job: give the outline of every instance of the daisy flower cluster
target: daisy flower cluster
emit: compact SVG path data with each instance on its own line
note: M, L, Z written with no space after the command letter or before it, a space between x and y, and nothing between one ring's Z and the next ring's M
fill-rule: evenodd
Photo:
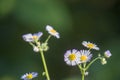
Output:
M51 37L52 36L56 37L58 40L60 37L59 33L52 27L53 26L47 25L46 28L46 30L49 34L48 38L43 42L42 43L40 39L43 35L43 33L42 32L34 33L35 34L29 33L25 34L22 36L23 40L27 42L33 47L33 51L36 52L40 52L40 53L42 60L44 68L45 71L43 72L45 75L47 79L47 80L51 80L50 79L47 67L44 55L44 51L47 51L49 49L48 44L48 42ZM26 80L30 80L38 76L38 73L36 72L30 72L32 73L27 73L22 76L21 79Z
M91 65L92 64L97 60L100 60L103 65L107 63L107 60L106 59L111 57L112 55L110 51L108 50L105 51L103 56L100 55L102 54L98 54L98 56L92 60L91 59L93 55L94 54L90 51L93 49L96 50L100 50L98 46L95 44L90 42L84 41L83 40L82 45L88 49L84 50L80 50L76 49L67 50L64 55L64 61L65 61L67 65L72 66L78 66L79 70L80 69L82 76L81 80L84 80L84 76L88 75L87 69L88 71L88 69Z
M52 27L53 26L48 25L47 24L46 29L50 35L48 37L45 42L41 43L40 38L42 37L43 33L41 32L36 33L32 34L31 33L25 34L22 36L23 40L27 42L29 42L29 44L33 47L33 51L38 52L39 52L39 48L40 49L44 51L47 51L48 50L48 46L46 45L49 43L47 43L51 36L53 36L59 39L60 37L59 33Z

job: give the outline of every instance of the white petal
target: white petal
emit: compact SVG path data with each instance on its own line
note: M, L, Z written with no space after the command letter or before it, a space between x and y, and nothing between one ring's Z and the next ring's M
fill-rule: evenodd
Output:
M47 31L49 31L53 29L50 25L47 25L46 28Z
M27 34L26 34L22 36L25 41L28 42L32 42L33 41L33 37L31 33Z

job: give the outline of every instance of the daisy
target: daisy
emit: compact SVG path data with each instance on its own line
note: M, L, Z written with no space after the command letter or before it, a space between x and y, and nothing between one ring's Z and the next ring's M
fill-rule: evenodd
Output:
M83 40L82 45L90 49L100 50L98 49L100 48L96 46L98 45L85 41L84 41Z
M79 56L80 54L78 53L80 52L75 49L72 50L67 50L65 54L64 55L64 60L66 63L67 64L73 66L74 66L80 63L80 59Z
M80 63L84 63L90 61L90 60L92 56L93 55L89 53L91 52L87 50L82 50L78 51L80 52L80 57L79 55L80 61Z
M36 77L37 77L38 73L36 72L30 72L32 73L27 73L22 76L21 79L26 80L30 80Z
M37 32L39 33L30 34L32 33L25 34L21 37L27 42L32 42L40 40L38 39L44 34L41 32Z
M46 28L46 29L48 32L50 34L56 37L56 38L60 38L59 33L55 30L54 30L52 26L47 25Z
M106 58L110 58L112 55L110 51L108 50L106 51L105 51L104 55Z

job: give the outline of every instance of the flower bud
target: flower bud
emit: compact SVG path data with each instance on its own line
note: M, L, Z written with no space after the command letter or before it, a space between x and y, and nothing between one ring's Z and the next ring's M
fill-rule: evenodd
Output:
M85 72L84 76L85 75L86 77L89 73L90 72Z
M110 51L108 50L106 51L105 51L104 55L106 58L110 58L112 55Z
M102 58L101 61L102 65L107 64L107 62L105 58Z
M39 48L35 46L33 48L34 53L35 52L39 52Z
M42 45L41 46L43 51L47 51L49 48L47 44L48 43L42 43Z

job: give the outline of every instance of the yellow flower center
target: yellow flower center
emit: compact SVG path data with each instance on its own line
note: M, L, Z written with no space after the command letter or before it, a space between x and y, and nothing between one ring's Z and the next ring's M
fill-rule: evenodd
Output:
M69 60L73 61L74 60L76 59L76 55L74 54L70 54L69 56Z
M33 36L33 38L34 40L38 38L37 36Z
M57 32L53 29L51 29L50 32L54 34Z
M87 48L93 48L94 46L94 44L90 43L86 45L89 47Z
M83 55L80 57L81 61L86 61L87 60L87 56L85 55Z
M33 77L33 75L31 74L29 74L25 77L28 79L32 79Z

